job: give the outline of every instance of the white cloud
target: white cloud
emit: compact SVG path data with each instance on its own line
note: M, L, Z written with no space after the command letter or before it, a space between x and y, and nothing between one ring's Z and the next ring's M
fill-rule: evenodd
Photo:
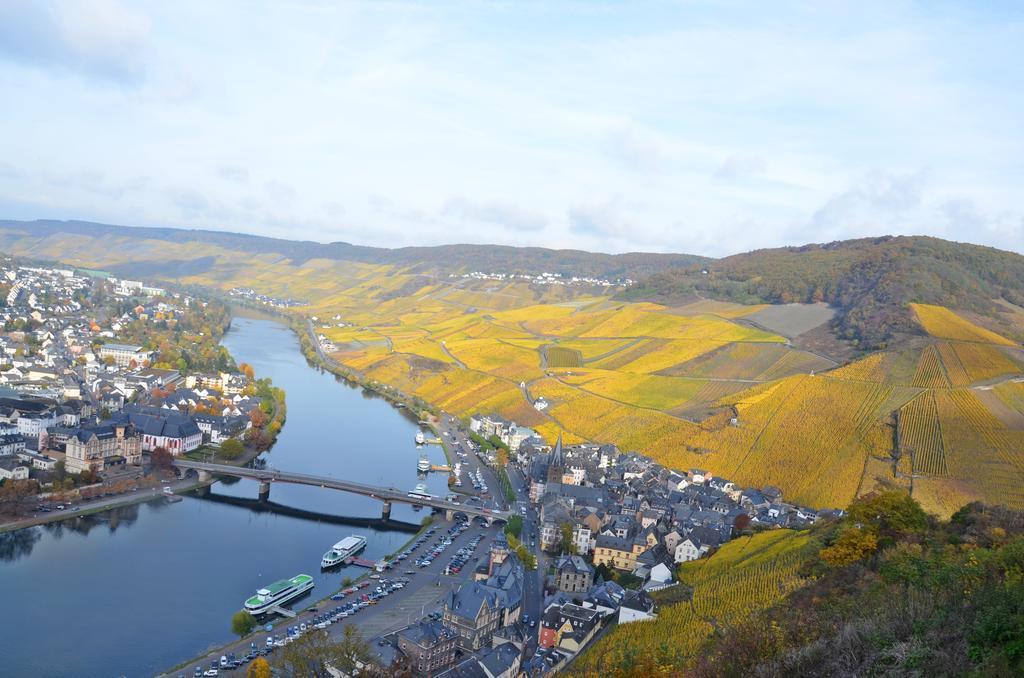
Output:
M32 3L0 1L0 80L5 90L0 216L69 216L131 224L221 228L288 237L339 239L384 246L469 241L615 250L668 250L717 255L761 247L884 233L925 233L1021 249L1020 158L1024 156L1024 53L1024 26L1017 13L985 7L775 3L770 8L670 2L638 12L632 4L542 3L276 3L255 7L239 1L178 3L51 0Z
M146 16L114 0L40 0L29 2L14 0L0 0L0 54L31 64L124 82L132 82L143 76L151 24Z

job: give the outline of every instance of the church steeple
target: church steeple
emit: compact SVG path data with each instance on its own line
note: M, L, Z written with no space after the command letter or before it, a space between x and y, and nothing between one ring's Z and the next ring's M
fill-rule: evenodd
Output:
M550 458L548 470L548 483L560 483L564 469L564 465L562 445L562 431L559 432L556 444Z
M562 433L560 430L559 432L556 445L552 454L551 463L563 467L562 437Z

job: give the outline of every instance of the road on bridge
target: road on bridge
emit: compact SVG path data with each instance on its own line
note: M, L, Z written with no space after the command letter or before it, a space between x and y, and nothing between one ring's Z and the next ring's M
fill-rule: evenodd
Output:
M460 512L470 517L480 516L491 522L495 520L507 521L511 513L507 511L457 503L427 495L417 495L392 487L381 487L324 476L289 472L271 468L260 469L216 464L179 459L175 459L173 463L176 467L214 474L254 479L265 483L282 482L315 486L349 492L371 497L385 502L385 515L389 514L389 504L393 502L429 507L445 511Z

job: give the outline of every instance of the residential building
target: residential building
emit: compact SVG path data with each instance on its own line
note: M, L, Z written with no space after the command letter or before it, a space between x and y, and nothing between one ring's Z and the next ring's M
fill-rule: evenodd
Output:
M454 664L458 640L456 633L437 620L418 622L397 632L399 650L409 659L410 666L415 676L427 676L436 675Z
M635 569L637 556L647 549L646 542L604 534L600 534L596 539L594 553L594 564L610 566L617 569L631 572Z
M558 589L569 593L586 592L592 587L594 575L594 569L585 559L577 555L564 555L557 561L555 578Z
M126 464L141 465L142 451L142 439L131 424L122 423L116 424L109 423L101 425L77 429L68 436L65 443L65 461L67 472L80 473L86 470L100 472L110 467Z
M5 455L0 457L0 479L13 480L24 480L29 478L29 467L15 455Z
M551 605L544 613L538 636L538 645L545 648L557 647L572 653L578 652L596 633L601 615L597 610L570 603L559 605Z
M150 359L150 353L144 350L142 346L112 343L101 345L99 355L101 360L105 361L108 359L121 369L127 369L132 366L132 362L136 366L141 366Z

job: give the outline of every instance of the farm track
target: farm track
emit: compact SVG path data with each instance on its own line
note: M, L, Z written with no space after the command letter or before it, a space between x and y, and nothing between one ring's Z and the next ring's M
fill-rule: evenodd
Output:
M470 370L467 365L458 358L453 354L452 354L444 343L438 343L439 346L444 354L454 361L457 365L463 369ZM484 374L488 374L485 371Z

